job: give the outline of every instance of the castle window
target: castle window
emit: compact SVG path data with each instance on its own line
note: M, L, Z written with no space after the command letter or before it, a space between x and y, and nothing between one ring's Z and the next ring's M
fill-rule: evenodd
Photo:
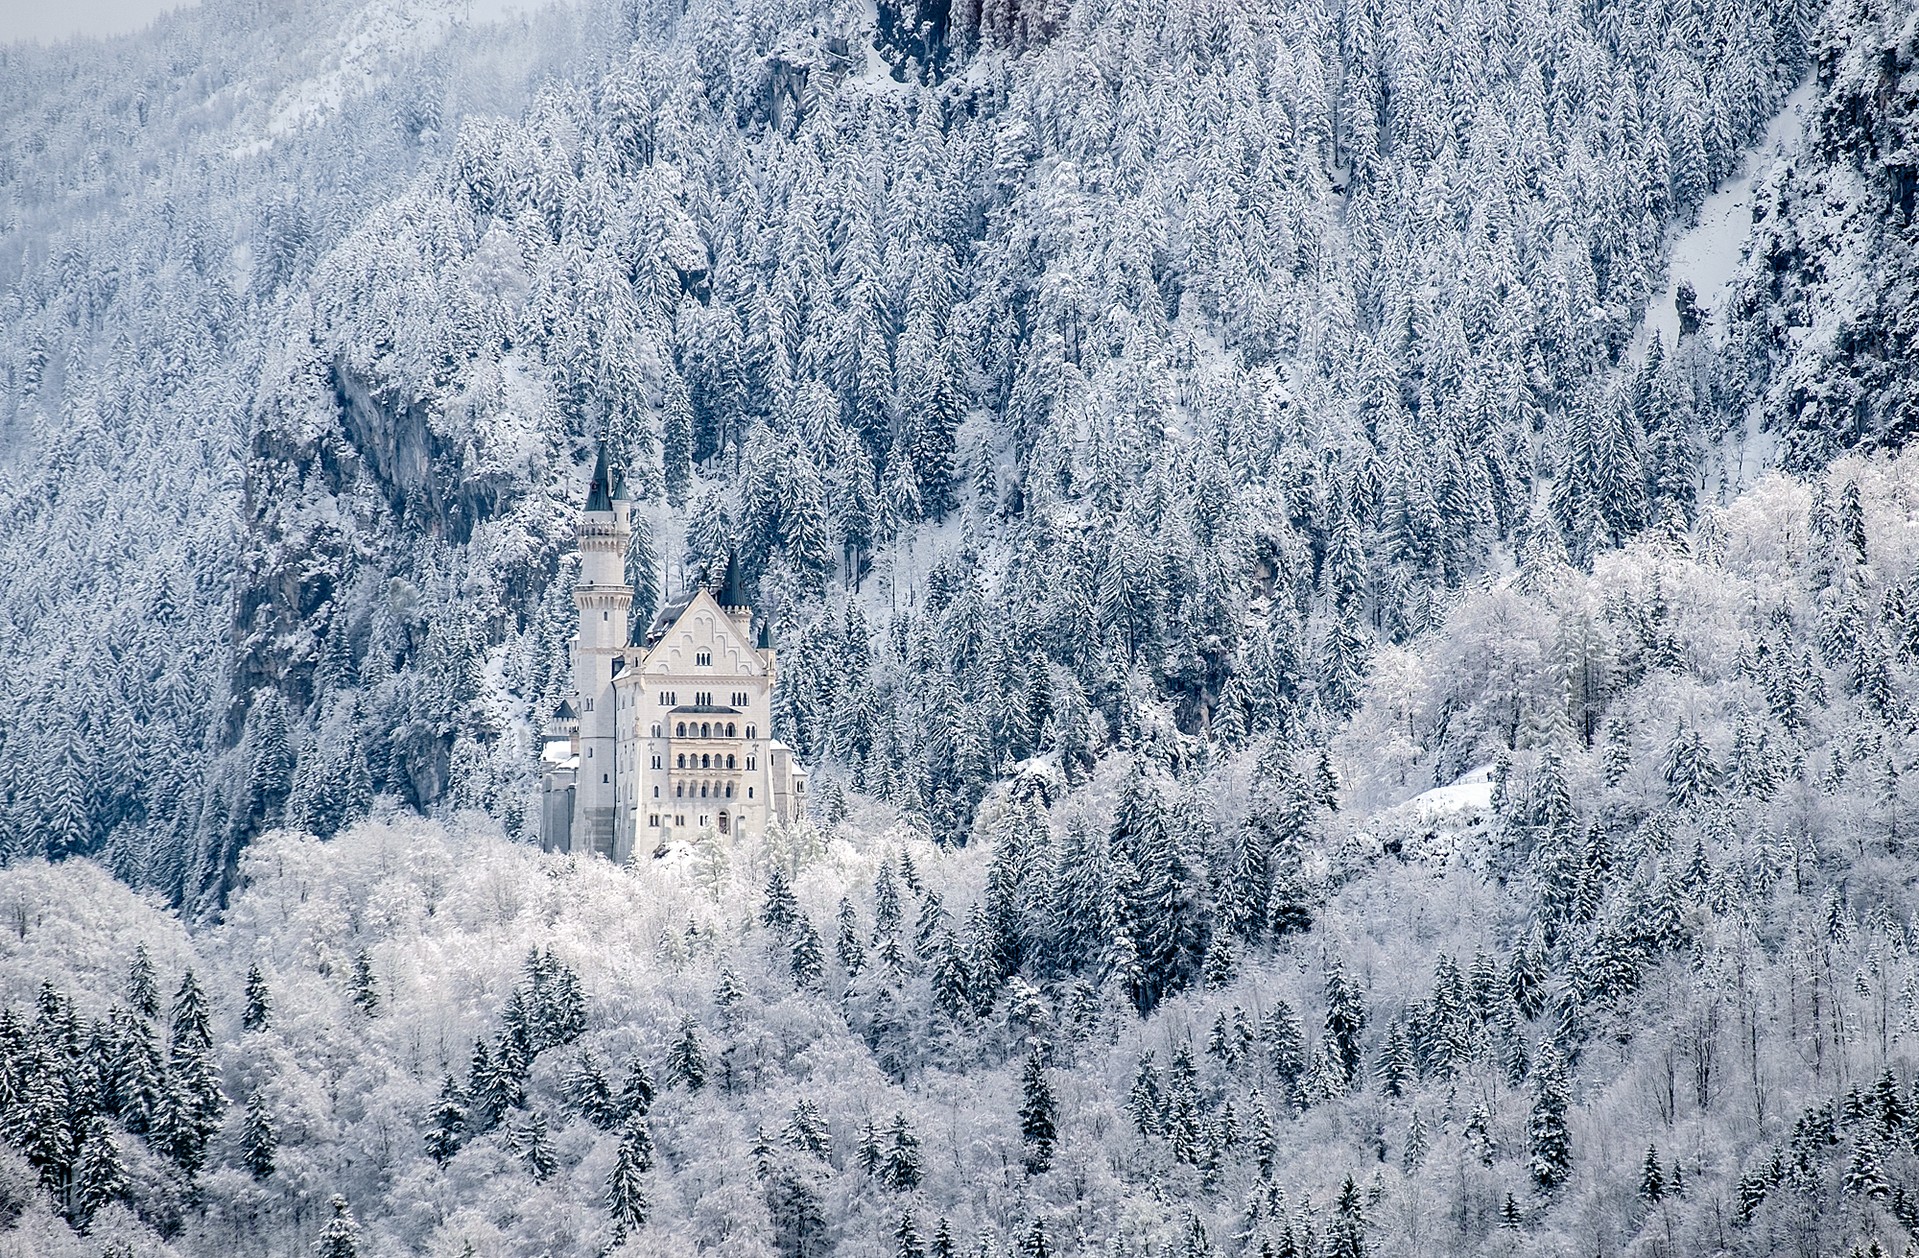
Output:
M686 726L684 722L679 722L676 727L676 737L686 737Z
M729 814L723 811L719 816L719 832L723 835L730 833L729 828Z
M711 692L696 692L695 699L695 705L704 707L712 706L712 696Z
M654 798L658 798L660 795L660 786L655 785L652 792Z
M696 653L695 662L697 667L711 667L712 660L710 651L700 651Z
M610 777L606 774L602 775L603 784L606 784L610 782Z
M747 789L747 798L750 799L754 798L754 789L750 785Z
M756 757L749 754L746 758L745 768L750 771L756 768Z
M711 738L711 730L710 723L702 723L700 727L700 738Z
M649 814L649 825L653 828L657 828L661 826L661 816L658 814Z
M603 610L602 617L604 622L609 619L609 612Z
M685 826L684 815L676 815L675 820L675 824L681 826Z
M706 815L702 815L700 818L700 825L703 826L710 824L710 816Z
M584 699L584 711L592 711L594 706L594 701L591 697Z
M686 767L686 758L684 753L679 753L676 758L676 767L683 769Z
M676 797L683 797L685 792L685 783L675 783L675 793Z
M725 797L729 799L733 797L734 791L733 783L728 782L725 787Z
M729 753L726 757L726 768L730 770L735 768L735 756Z
M658 723L652 724L652 737L657 738L661 737L662 733L662 726Z
M711 767L711 756L708 754L702 754L700 758L700 768L706 769Z
M703 782L700 787L700 796L703 798L708 797L709 791L708 784Z
M662 768L662 757L655 754L652 758L652 768L656 770Z
M736 727L734 723L728 722L726 728L726 735L729 739L735 736Z
M749 740L755 739L755 725L748 723L745 728L745 737Z

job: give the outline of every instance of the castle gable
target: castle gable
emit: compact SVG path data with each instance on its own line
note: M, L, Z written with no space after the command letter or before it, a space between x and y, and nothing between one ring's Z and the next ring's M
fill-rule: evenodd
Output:
M729 676L762 677L767 671L764 657L753 647L748 629L727 613L709 591L701 587L679 612L669 627L661 631L647 653L644 672L650 675L672 675L704 673L720 679ZM711 665L702 667L696 660L701 652L710 652Z

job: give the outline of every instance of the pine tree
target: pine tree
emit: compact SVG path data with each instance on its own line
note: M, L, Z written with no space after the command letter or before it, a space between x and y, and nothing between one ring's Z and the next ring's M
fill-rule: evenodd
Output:
M94 1115L86 1120L78 1151L74 1176L74 1219L82 1231L98 1210L110 1203L126 1198L132 1186L118 1147L101 1115Z
M267 1028L271 1021L271 996L258 962L250 966L247 976L245 988L245 1002L242 1020L243 1029L250 1031L259 1031Z
M1402 1166L1406 1173L1410 1174L1422 1167L1428 1148L1428 1139L1426 1127L1417 1109L1411 1115L1402 1157Z
M627 1076L623 1083L618 1102L618 1113L622 1120L645 1116L650 1112L656 1093L655 1082L643 1062L636 1059L630 1064Z
M1534 1073L1533 1099L1528 1129L1530 1158L1529 1167L1533 1181L1542 1192L1549 1192L1564 1183L1571 1170L1571 1148L1566 1116L1570 1101L1566 1063L1557 1050L1549 1050L1542 1058Z
M457 1153L461 1145L467 1122L467 1096L450 1070L444 1074L438 1100L432 1112L425 1139L426 1151L435 1162L443 1166Z
M518 1134L517 1142L521 1159L536 1182L543 1182L552 1176L558 1165L549 1134L549 1125L543 1112L535 1111Z
M650 1214L651 1206L643 1177L653 1166L652 1141L644 1123L634 1119L626 1129L615 1154L615 1161L606 1181L606 1192L613 1233L609 1249L617 1249L636 1230L644 1226Z
M917 1221L911 1211L904 1211L901 1215L894 1229L894 1258L926 1258L926 1251L919 1234Z
M1655 1147L1649 1145L1643 1164L1638 1189L1640 1198L1649 1203L1655 1203L1662 1199L1665 1194L1665 1183L1662 1170Z
M821 938L809 918L802 914L793 933L790 961L791 974L797 987L805 991L818 991L824 977L825 963Z
M769 875L764 902L760 916L760 921L782 939L793 927L800 917L800 910L783 868L775 864Z
M1345 1179L1336 1201L1334 1216L1326 1238L1328 1258L1363 1258L1366 1253L1366 1227L1360 1195L1353 1177L1349 1174Z
M370 954L367 949L361 948L355 953L350 981L350 998L369 1017L377 1017L382 1003Z
M1396 1018L1390 1026L1376 1069L1376 1074L1382 1089L1388 1096L1397 1097L1404 1095L1414 1076L1414 1066L1410 1044L1402 1020Z
M795 1105L792 1115L781 1130L781 1138L788 1146L824 1160L829 1156L830 1146L828 1129L816 1103L811 1098L801 1098Z
M262 1094L256 1091L248 1096L241 1133L242 1145L242 1163L256 1180L265 1181L274 1174L278 1142L278 1133Z
M1366 1024L1366 1014L1359 993L1346 979L1342 964L1336 960L1328 968L1326 980L1326 1037L1341 1090L1350 1089L1358 1077L1361 1061L1360 1039Z
M922 1177L920 1142L903 1113L897 1113L886 1131L887 1141L879 1168L879 1179L884 1186L896 1192L911 1192L918 1188Z
M1026 1147L1025 1165L1028 1175L1042 1174L1051 1169L1056 1137L1057 1103L1047 1075L1039 1046L1035 1044L1027 1057L1022 1076L1023 1098L1020 1113L1022 1139Z
M667 1061L668 1080L672 1083L682 1083L691 1091L697 1091L706 1083L708 1070L703 1046L698 1031L698 1024L691 1014L682 1016L679 1037L669 1050Z
M357 1258L359 1252L358 1239L361 1227L349 1210L347 1200L343 1195L335 1194L328 1201L333 1214L323 1228L314 1246L315 1258Z
M127 996L129 1007L141 1017L150 1020L157 1018L159 1011L159 996L155 970L144 943L137 945L129 969Z
M837 914L836 956L842 968L849 978L857 976L865 963L865 948L861 935L857 912L850 899L841 897Z

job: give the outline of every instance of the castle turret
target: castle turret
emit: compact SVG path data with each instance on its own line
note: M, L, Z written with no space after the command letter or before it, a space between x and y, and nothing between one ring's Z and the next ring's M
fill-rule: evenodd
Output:
M578 779L570 849L613 856L616 848L616 804L619 787L619 760L617 742L617 700L612 681L623 661L633 594L625 579L625 561L630 533L629 508L622 478L610 470L604 446L599 449L579 528L580 572L573 597L580 617L573 653L578 730Z

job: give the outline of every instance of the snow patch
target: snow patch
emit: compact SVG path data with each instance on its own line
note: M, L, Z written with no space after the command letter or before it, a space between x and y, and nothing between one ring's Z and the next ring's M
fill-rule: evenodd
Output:
M1644 363L1656 335L1668 351L1677 343L1679 328L1676 302L1679 285L1690 282L1707 317L1705 327L1708 336L1719 336L1724 324L1721 301L1742 258L1751 233L1756 190L1767 175L1801 151L1810 108L1816 97L1811 78L1792 91L1769 123L1762 139L1747 151L1738 173L1706 199L1693 226L1675 236L1670 249L1667 284L1647 309L1630 349L1633 363Z

